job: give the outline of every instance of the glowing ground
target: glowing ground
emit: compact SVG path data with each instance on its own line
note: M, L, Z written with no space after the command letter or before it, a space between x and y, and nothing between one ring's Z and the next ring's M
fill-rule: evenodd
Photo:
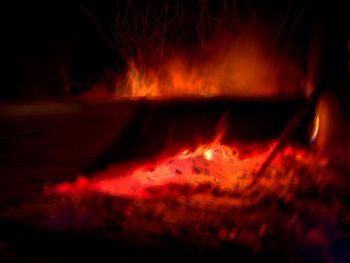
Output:
M249 189L249 184L254 177L254 173L267 155L273 144L266 146L256 146L254 151L246 152L234 147L215 142L193 149L183 149L173 156L162 158L149 164L113 165L89 178L83 175L74 182L64 182L57 185L48 185L44 190L43 194L14 209L7 211L7 217L23 218L27 223L57 231L97 234L109 239L130 243L174 249L185 246L193 246L199 249L219 250L224 246L241 246L254 253L277 251L292 255L291 261L305 260L304 256L299 249L310 248L305 259L318 262L321 257L333 258L349 256L345 250L339 255L333 254L334 246L338 245L339 240L349 240L350 214L346 196L348 192L342 191L335 187L339 182L334 171L327 167L327 161L315 157L304 149L290 146L284 149L277 157L254 189Z

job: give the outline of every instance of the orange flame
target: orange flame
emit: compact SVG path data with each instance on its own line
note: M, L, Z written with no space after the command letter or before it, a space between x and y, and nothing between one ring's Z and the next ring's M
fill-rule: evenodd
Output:
M301 91L298 86L298 81L302 75L300 71L288 64L274 61L264 53L263 49L258 44L247 40L241 39L228 44L222 45L221 47L210 51L207 56L201 59L194 59L184 55L174 55L170 58L156 66L143 67L142 64L135 61L129 61L129 69L126 76L126 86L118 82L116 88L116 95L128 97L138 97L161 98L188 96L198 96L202 97L223 96L243 97L278 96L284 95L293 96L300 95Z

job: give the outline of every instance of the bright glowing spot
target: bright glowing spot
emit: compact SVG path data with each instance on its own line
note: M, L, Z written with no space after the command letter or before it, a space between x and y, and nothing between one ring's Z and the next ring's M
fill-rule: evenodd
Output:
M189 154L189 150L187 149L184 150L180 153L183 155L185 155Z
M320 119L319 114L317 111L313 121L313 127L310 138L310 143L314 142L316 140L319 130L319 125Z
M209 149L205 151L204 154L203 153L205 159L210 160L212 159L212 154L213 154L211 149Z
M71 184L67 183L69 182L65 182L63 183L62 183L57 186L57 190L59 193L63 193L69 191L71 187Z
M299 154L296 154L295 159L299 161L301 161L303 159L303 155L301 153L297 153Z

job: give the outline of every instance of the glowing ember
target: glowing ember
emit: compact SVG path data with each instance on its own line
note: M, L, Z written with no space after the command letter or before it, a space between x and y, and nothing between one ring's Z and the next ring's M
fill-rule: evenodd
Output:
M202 192L198 189L205 186L210 190L215 188L220 190L221 193L229 193L233 194L242 192L252 182L255 172L266 157L269 152L269 149L262 150L250 156L240 157L237 149L218 143L216 139L213 143L202 145L192 151L186 149L171 157L164 158L153 164L140 166L128 171L122 171L116 167L112 166L91 179L81 177L73 184L64 183L57 186L56 191L63 193L75 193L85 190L107 194L115 196L151 198L164 195L171 196L184 194L181 190L184 186L189 188L191 195L199 197ZM273 169L268 172L275 177L272 181L265 178L261 181L259 186L274 191L277 187L288 186L293 177L285 175L278 179L278 170ZM283 158L291 156L297 161L306 161L306 154L302 149L296 150L291 147L287 147L283 154ZM280 158L277 158L276 162L280 165L284 161ZM270 149L274 144L272 142Z
M202 145L195 149L183 149L174 155L146 165L140 164L126 169L119 165L111 166L92 178L81 176L73 183L66 182L45 189L44 195L32 203L25 204L16 210L9 211L7 215L19 218L24 217L35 225L42 226L62 231L84 231L102 234L109 238L115 238L143 244L150 244L155 241L174 247L170 240L175 240L179 244L214 249L219 248L223 243L247 248L251 251L263 251L273 246L277 246L287 253L295 254L299 248L317 246L326 256L334 244L346 236L342 226L349 226L350 211L343 202L338 187L333 187L339 178L325 166L325 161L316 158L301 148L288 146L279 154L258 183L258 187L249 195L243 195L253 177L254 170L258 168L274 144L262 147L257 144L249 151L250 147L232 147L215 141L213 143Z
M204 158L208 160L211 160L212 158L212 151L209 149L210 150L206 150L204 153Z
M163 159L154 165L144 165L124 175L119 175L118 170L111 167L86 184L86 179L79 178L76 183L69 185L66 183L59 185L57 189L60 193L78 190L85 186L91 190L111 194L117 196L130 196L151 197L152 193L149 190L153 187L168 186L171 184L189 184L196 187L200 184L207 183L213 186L218 185L222 188L231 189L237 189L248 183L251 179L246 176L242 178L242 174L252 173L266 155L266 153L262 153L257 156L241 159L239 157L236 150L226 145L215 143L203 145L192 151L186 149L171 157Z
M93 183L93 188L98 191L115 195L151 197L153 193L148 190L157 187L167 187L172 184L184 185L187 184L196 187L201 184L207 183L212 186L219 185L223 189L237 189L247 183L250 179L241 181L240 177L245 170L251 172L263 158L264 154L251 158L241 160L233 153L231 148L227 146L219 144L204 145L191 152L182 152L172 157L164 159L153 167L143 167L135 169L130 175L102 180Z

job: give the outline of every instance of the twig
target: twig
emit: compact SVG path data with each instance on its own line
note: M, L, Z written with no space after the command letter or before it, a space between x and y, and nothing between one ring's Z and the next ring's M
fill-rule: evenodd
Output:
M276 145L275 145L270 153L266 159L261 165L249 187L252 187L256 185L256 184L264 174L266 170L270 164L274 159L279 151L280 150L281 150L295 130L300 122L309 111L311 107L316 100L319 94L319 92L314 92L310 97L301 107L288 124L280 136Z
M110 40L103 32L97 20L94 16L84 5L80 3L80 6L85 12L92 20L96 26L97 29L99 33L107 42L110 47L112 44L111 38Z

